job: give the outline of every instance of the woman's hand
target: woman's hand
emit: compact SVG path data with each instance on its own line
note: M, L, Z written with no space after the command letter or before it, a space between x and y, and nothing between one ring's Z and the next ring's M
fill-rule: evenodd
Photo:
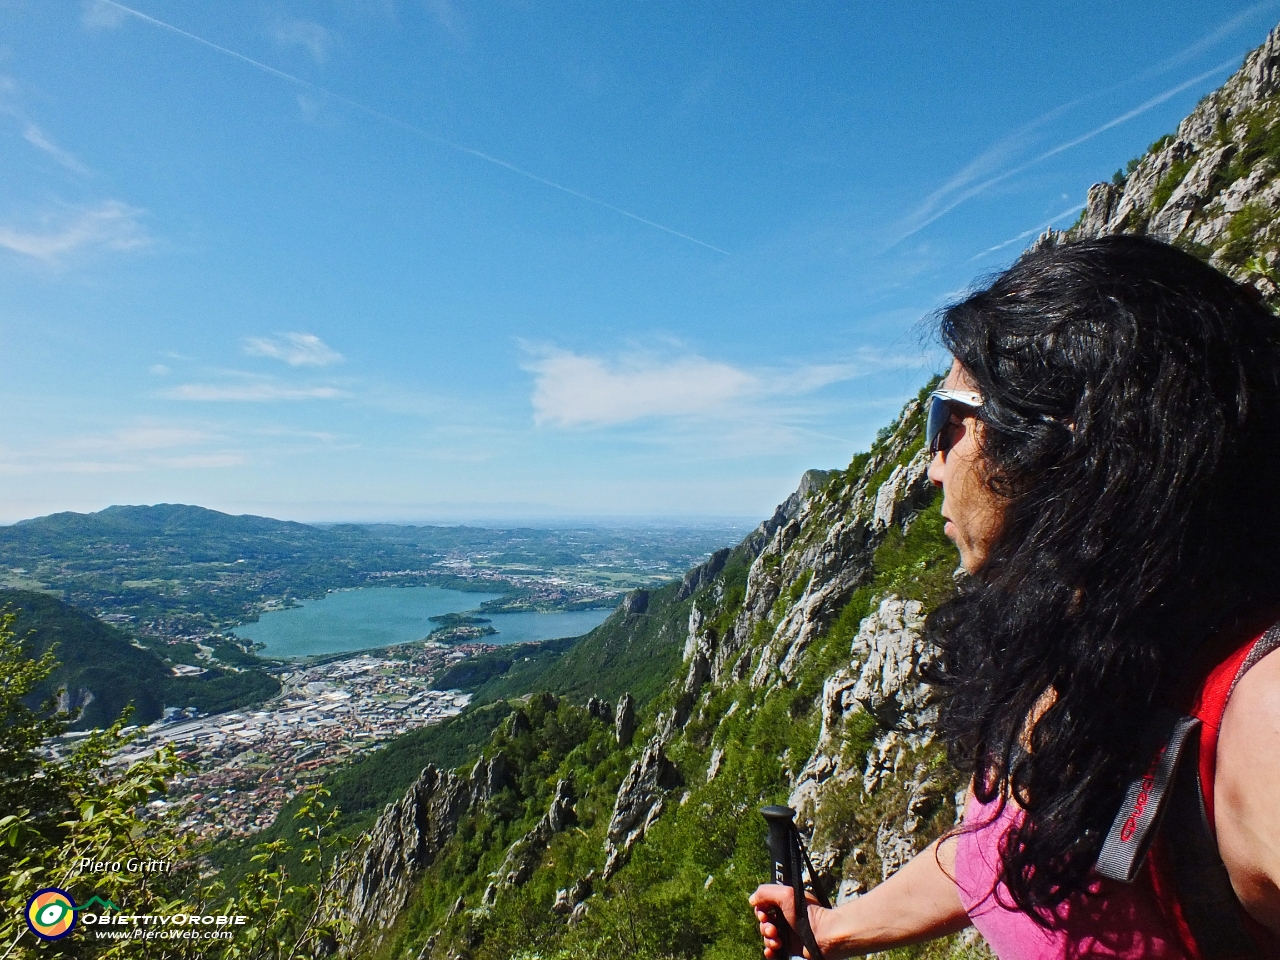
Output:
M969 919L954 880L957 837L951 836L929 846L888 879L864 895L849 900L833 909L824 909L811 900L807 904L810 927L825 960L835 960L920 943L933 938L958 931L969 925ZM758 918L767 960L786 960L802 952L795 934L794 892L788 885L762 884L749 898Z
M794 892L791 887L778 884L760 885L749 899L755 910L764 944L764 956L769 960L786 960L793 956L801 955L801 945L796 934L796 915L794 907ZM809 922L819 947L824 953L824 960L831 960L826 955L827 945L823 940L821 929L831 911L818 906L811 894L806 894ZM785 926L780 925L778 920L785 920ZM806 949L802 956L810 958Z

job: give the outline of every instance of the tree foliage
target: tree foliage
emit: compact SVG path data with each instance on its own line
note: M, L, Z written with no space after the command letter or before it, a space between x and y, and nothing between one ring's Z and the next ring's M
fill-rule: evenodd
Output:
M128 711L111 726L82 737L72 749L62 739L71 716L32 709L26 702L57 666L52 650L33 660L13 632L14 615L7 611L0 618L0 951L15 959L49 955L26 924L26 905L36 891L50 887L66 891L81 908L76 928L56 945L61 957L218 958L222 960L284 960L316 954L345 934L335 900L342 862L334 856L341 843L332 828L339 815L322 787L305 795L296 812L302 863L315 864L315 880L297 884L282 863L294 852L288 840L259 845L252 858L256 868L233 891L201 877L201 852L193 836L182 831L164 800L168 784L185 766L168 747L126 766L115 759L131 739ZM82 922L92 897L109 904L105 916L246 916L246 924L215 927L233 932L227 940L156 938L159 933L189 932L190 927L138 921L110 926ZM84 869L85 864L121 864L124 869ZM101 937L98 932L128 933L128 938ZM130 860L151 869L127 869Z

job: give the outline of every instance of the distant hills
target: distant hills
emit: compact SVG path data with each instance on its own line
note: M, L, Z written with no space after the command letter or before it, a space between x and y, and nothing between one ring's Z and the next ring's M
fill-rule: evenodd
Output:
M60 664L31 699L29 706L37 708L51 698L62 708L79 714L73 728L105 727L116 720L127 705L134 706L133 721L145 724L160 718L164 706L195 707L202 712L216 712L254 703L274 695L280 689L277 680L258 668L237 672L213 667L200 676L174 677L171 666L154 650L138 648L127 633L47 594L18 590L0 590L0 606L17 614L15 629L28 655L36 659L52 648Z
M552 576L595 585L595 597L673 578L734 536L726 529L583 529L565 530L339 524L323 527L253 516L234 516L196 506L161 504L152 506L114 506L92 514L61 513L0 527L0 586L52 592L84 609L130 617L140 633L173 637L222 631L257 616L266 605L324 596L328 590L373 585L387 586L433 583L455 587L493 589L494 581L474 582L479 570L504 578L505 589L518 594L521 582ZM553 603L582 605L584 596L551 597Z

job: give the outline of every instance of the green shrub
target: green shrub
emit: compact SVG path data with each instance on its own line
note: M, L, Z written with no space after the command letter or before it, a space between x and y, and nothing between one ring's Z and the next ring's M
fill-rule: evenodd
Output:
M1195 162L1195 158L1189 157L1174 163L1156 185L1151 202L1151 210L1155 211L1164 207L1176 189L1183 181Z
M1262 251L1268 243L1266 234L1274 221L1274 213L1264 205L1259 203L1251 203L1245 205L1231 217L1226 230L1226 241L1220 249L1219 254L1223 261L1234 266L1241 266L1252 256Z

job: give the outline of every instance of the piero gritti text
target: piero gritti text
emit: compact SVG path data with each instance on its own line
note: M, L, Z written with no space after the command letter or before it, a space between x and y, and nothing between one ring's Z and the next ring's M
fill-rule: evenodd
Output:
M163 859L145 859L132 857L125 860L105 861L95 860L91 857L84 857L79 862L78 873L169 873L175 868L175 861Z

